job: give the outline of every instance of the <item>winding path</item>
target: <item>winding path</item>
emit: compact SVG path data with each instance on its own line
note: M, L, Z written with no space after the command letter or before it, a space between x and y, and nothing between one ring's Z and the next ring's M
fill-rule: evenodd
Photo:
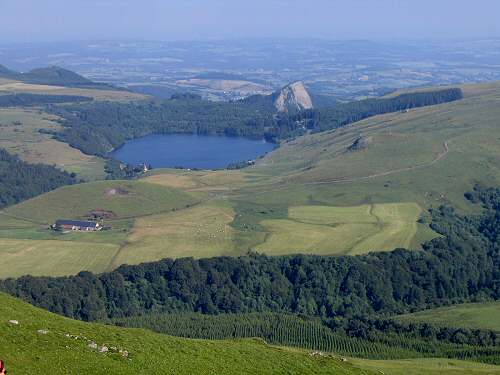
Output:
M408 167L397 169L387 171L366 176L357 177L349 178L337 178L329 180L298 183L295 183L295 185L306 186L323 185L330 184L338 184L356 182L369 180L375 178L406 172L418 169L429 167L437 163L441 160L446 157L450 150L448 140L443 143L444 150L437 155L432 161L425 163ZM265 190L253 193L253 195L258 195L267 193L273 191L286 189L290 186L280 186L270 190ZM246 194L252 194L251 192ZM237 194L237 196L241 194Z

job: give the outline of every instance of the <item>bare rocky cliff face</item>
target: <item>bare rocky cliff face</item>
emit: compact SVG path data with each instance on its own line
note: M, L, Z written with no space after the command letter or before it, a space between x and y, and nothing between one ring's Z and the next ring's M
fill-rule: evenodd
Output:
M313 108L312 100L302 81L298 81L291 84L285 87L275 94L277 96L274 102L274 104L278 112L294 112Z

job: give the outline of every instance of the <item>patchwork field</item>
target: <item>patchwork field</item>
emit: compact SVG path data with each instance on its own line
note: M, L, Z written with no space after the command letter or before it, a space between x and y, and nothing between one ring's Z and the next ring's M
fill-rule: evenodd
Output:
M444 326L470 328L491 330L500 332L500 302L491 302L487 303L481 303L463 304L428 310L412 314L402 315L395 319L408 322L425 322L437 325Z
M191 257L202 258L225 255L242 255L234 249L234 229L230 225L234 217L234 212L230 207L220 204L211 203L165 214L149 216L137 219L131 232L127 239L126 243L121 249L112 266L116 267L123 263L132 264L169 258Z
M17 277L29 274L35 276L62 276L76 274L83 270L92 270L97 273L105 271L116 254L120 245L109 243L95 243L71 241L43 240L5 239L0 237L0 256L2 260L2 265L0 268L0 278Z
M55 140L48 134L41 133L40 130L51 131L56 131L60 129L60 125L55 122L56 117L42 112L36 109L8 108L1 108L0 113L0 147L30 163L42 163L56 166L69 172L74 172L86 179L101 179L105 177L104 166L105 162L102 158L86 155L65 143Z
M13 277L28 274L53 276L75 274L83 270L102 272L115 266L120 249L127 243L127 237L136 219L150 215L172 212L197 204L197 198L185 192L163 186L136 181L100 181L64 187L6 209L0 212L0 255L3 267L0 271L0 278ZM112 228L100 232L86 233L77 232L64 234L50 230L49 226L59 219L85 219L95 214L105 217L103 224ZM149 260L147 252L143 255L145 260ZM130 261L121 257L126 264Z
M145 95L119 90L76 88L59 86L47 85L32 84L14 81L3 80L5 81L0 81L0 93L4 92L9 93L28 93L37 94L58 95L81 96L91 97L95 100L116 101L132 101L143 100L147 98Z
M500 84L464 86L465 100L376 117L333 131L300 137L287 143L258 161L257 166L235 171L196 171L155 169L139 182L135 181L110 195L114 182L105 181L90 185L64 188L5 210L0 217L0 238L15 240L55 240L119 245L119 250L109 264L108 270L123 263L137 263L166 257L236 255L252 250L274 255L306 252L325 255L360 254L374 250L387 251L397 247L419 248L422 243L437 236L427 225L416 223L421 215L425 220L428 208L444 204L450 204L466 212L473 212L475 208L464 199L463 194L477 183L491 186L500 185ZM81 217L96 209L113 212L113 230L96 234L73 234L55 238L39 225L48 225L58 218ZM23 116L31 117L32 133L41 136L36 129L38 112L24 112ZM351 147L357 140L362 140L360 149ZM49 117L42 126L55 126ZM13 128L14 118L6 121Z
M351 207L303 206L289 208L288 219L268 220L263 221L262 225L267 228L270 234L264 243L258 246L257 250L272 255L288 254L292 252L331 255L347 254L352 255L361 254L371 251L392 250L398 247L410 247L417 232L417 220L422 210L415 203L400 203L398 204L380 204Z

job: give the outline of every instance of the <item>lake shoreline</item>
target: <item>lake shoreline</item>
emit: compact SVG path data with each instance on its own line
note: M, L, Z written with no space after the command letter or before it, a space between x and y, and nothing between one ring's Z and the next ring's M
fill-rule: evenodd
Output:
M187 133L175 134L152 134L132 139L127 141L119 147L108 153L108 157L133 165L151 165L155 168L209 169L225 169L231 166L238 165L253 161L276 149L279 145L262 139L257 140L241 137L218 135L204 135Z

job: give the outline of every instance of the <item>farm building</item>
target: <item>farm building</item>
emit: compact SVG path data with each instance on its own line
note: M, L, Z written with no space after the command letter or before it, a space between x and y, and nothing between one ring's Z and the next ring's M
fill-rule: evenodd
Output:
M99 223L92 221L65 220L57 220L55 224L53 225L53 229L63 231L97 231L101 229L101 227Z

